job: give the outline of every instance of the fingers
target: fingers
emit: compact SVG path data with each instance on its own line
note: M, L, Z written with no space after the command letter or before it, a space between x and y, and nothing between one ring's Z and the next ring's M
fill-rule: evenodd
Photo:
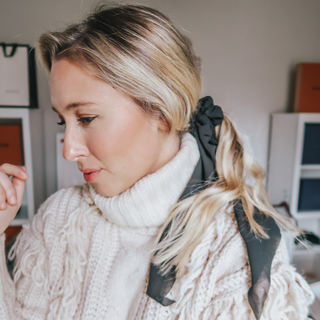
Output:
M16 191L17 203L20 208L20 204L21 206L24 190L25 184L25 180L22 180L15 177L12 178L12 183Z
M6 209L7 203L11 205L21 204L25 182L28 177L26 171L26 167L20 167L13 165L9 164L5 164L0 167L0 210ZM8 178L12 175L12 181Z
M28 178L28 174L26 172L26 167L22 166L20 167L18 166L5 163L6 164L1 165L0 167L0 171L2 171L8 175L11 176L11 175L21 179L25 180Z
M6 202L7 202L12 205L16 204L17 200L16 195L16 191L9 177L2 171L0 171L0 186L2 190L1 189L0 202L0 209L2 209L2 210L6 208Z

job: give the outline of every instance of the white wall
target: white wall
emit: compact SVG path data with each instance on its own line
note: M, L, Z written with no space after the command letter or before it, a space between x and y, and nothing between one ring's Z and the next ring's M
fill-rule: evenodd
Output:
M162 11L170 17L186 35L192 39L197 53L202 59L204 86L204 95L212 95L214 101L230 114L242 132L249 138L255 157L265 169L267 165L267 156L270 113L275 112L291 111L292 105L294 74L294 65L299 62L320 62L320 0L308 0L189 0L139 1L154 7ZM34 44L41 33L46 31L60 29L67 24L79 20L96 1L92 0L0 0L0 41ZM51 109L48 77L39 65L38 70L38 90L40 109L31 111L33 152L35 179L35 199L36 207L56 190L55 133L63 129L56 125L57 117ZM128 4L134 1L123 1Z

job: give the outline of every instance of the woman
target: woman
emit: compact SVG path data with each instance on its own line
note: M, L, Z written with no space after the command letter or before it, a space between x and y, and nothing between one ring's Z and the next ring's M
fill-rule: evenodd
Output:
M43 34L38 42L38 54L50 73L50 85L53 108L65 129L63 156L70 161L76 161L88 184L81 186L60 190L49 198L41 207L31 223L25 225L10 253L10 258L16 257L13 283L6 271L4 253L1 253L1 290L0 311L1 319L256 319L306 319L313 296L307 284L288 262L286 249L277 224L295 230L271 207L262 183L264 172L245 155L239 135L230 121L209 97L201 98L201 79L188 43L167 17L156 10L144 6L123 5L111 8L100 7L85 20L62 31ZM0 194L1 234L14 217L21 202L27 169L6 164L1 167Z

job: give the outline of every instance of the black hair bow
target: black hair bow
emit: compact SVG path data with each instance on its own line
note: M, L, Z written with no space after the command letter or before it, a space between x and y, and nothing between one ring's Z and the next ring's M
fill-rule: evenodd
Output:
M262 226L270 239L261 239L256 237L254 233L250 231L250 226L245 216L241 199L234 200L234 210L240 233L246 245L251 271L252 285L248 292L248 297L249 303L255 315L256 319L260 319L264 303L267 296L270 285L270 273L272 261L281 239L281 234L279 228L275 222L271 217L267 217L255 208L254 219ZM179 201L197 193L205 188L218 178L216 167L216 151L218 143L215 132L215 127L222 123L224 117L221 108L213 103L212 98L208 96L199 100L198 105L190 124L191 134L196 138L198 145L200 154L200 158L189 182L181 196ZM172 287L176 279L176 268L172 267L165 275L161 275L159 271L159 267L151 263L149 277L149 281L147 291L147 295L159 303L164 306L168 306L176 302L165 297ZM161 242L167 233L171 225L171 221L162 234L160 241Z

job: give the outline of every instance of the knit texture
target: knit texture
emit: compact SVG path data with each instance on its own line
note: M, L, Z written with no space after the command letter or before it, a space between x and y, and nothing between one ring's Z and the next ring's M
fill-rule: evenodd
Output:
M13 282L7 272L4 249L5 234L0 236L0 320L42 319L55 320L65 319L90 320L97 319L126 320L221 319L245 320L254 318L247 299L247 292L250 286L250 272L245 245L238 230L232 206L226 206L218 212L206 231L201 241L192 254L182 277L176 281L168 297L176 301L173 305L164 308L146 295L152 244L167 216L171 207L179 198L192 174L199 157L197 143L189 133L182 138L181 149L172 160L156 172L141 179L134 186L118 196L109 198L100 196L90 184L58 191L43 204L31 222L25 224L9 254L9 258L16 257ZM297 320L307 320L308 306L313 301L313 295L308 285L289 263L285 245L282 241L273 261L271 273L271 286L265 305L262 319Z

